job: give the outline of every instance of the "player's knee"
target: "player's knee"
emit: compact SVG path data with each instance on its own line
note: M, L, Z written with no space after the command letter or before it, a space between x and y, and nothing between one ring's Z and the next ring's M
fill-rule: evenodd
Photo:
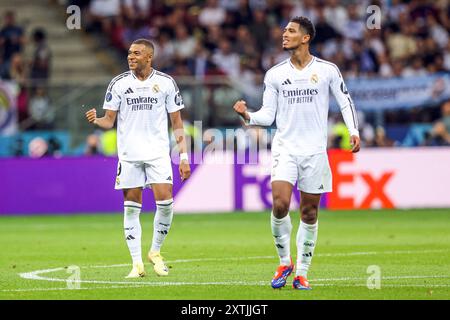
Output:
M132 188L134 189L123 189L123 194L125 202L126 201L131 201L139 203L142 203L142 192L140 189L136 189Z
M289 201L281 198L276 198L274 199L273 208L273 215L278 219L280 219L286 216L289 210Z
M315 205L306 205L302 208L301 212L302 216L302 221L309 224L313 224L317 221L318 211L318 207Z

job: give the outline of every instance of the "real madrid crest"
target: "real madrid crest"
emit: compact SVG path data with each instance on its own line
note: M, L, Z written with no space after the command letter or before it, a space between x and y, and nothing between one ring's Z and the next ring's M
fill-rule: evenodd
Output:
M159 88L158 84L155 84L152 89L153 92L156 93L160 92L160 88Z
M312 84L317 84L319 79L318 80L318 75L316 74L312 74L310 80Z

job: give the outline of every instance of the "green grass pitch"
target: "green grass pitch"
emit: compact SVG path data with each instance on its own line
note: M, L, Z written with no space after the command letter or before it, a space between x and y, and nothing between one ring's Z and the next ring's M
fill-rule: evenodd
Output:
M0 299L142 299L235 300L248 299L252 300L361 299L450 299L450 209L430 210L320 211L318 242L309 275L313 291L297 291L291 288L292 276L288 279L287 287L274 291L269 284L278 263L269 224L269 213L249 213L176 215L162 251L171 271L168 277L156 277L150 264L146 263L147 276L139 279L124 279L130 270L130 260L123 233L122 214L6 217L0 217ZM143 213L141 217L143 232L143 254L145 257L151 241L153 214ZM298 213L292 212L293 227L291 252L296 253L295 239L299 218ZM80 280L79 287L69 280L77 275L66 267L79 266ZM380 276L380 289L369 289L367 284L377 284L374 278L378 269Z

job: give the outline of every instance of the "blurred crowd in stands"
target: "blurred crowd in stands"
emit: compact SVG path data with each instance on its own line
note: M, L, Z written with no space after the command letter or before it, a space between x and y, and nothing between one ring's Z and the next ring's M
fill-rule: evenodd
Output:
M448 0L363 0L357 1L317 0L75 0L66 0L63 6L76 5L81 8L83 31L100 40L104 49L116 51L121 64L125 62L126 53L132 41L138 38L147 38L153 40L155 47L154 67L177 78L188 76L200 81L215 76L225 76L239 85L250 100L255 97L250 105L259 106L264 72L290 55L281 49L282 31L292 16L307 16L314 22L317 33L311 47L312 54L336 63L341 70L345 79L379 77L383 78L420 76L429 74L450 72L450 8ZM8 12L3 17L0 39L0 79L15 79L22 87L18 104L21 121L32 116L35 120L29 128L51 128L51 119L46 91L51 55L44 30L38 29L33 31L29 41L25 40L23 28L14 22L14 12ZM383 112L383 125L398 124L422 123L427 125L421 145L450 145L450 102L422 108L411 108ZM389 138L385 128L377 124L375 114L358 112L364 146L396 146L397 142ZM330 147L349 148L348 134L343 126L341 114L330 113ZM380 9L381 28L368 29L367 20L374 11L366 12L371 4ZM98 132L88 137L86 154L95 154L102 150ZM32 46L34 52L31 59L26 60L23 54L25 46ZM25 91L25 82L30 89ZM213 122L210 126L221 126Z
M247 76L260 84L260 74L289 56L281 47L282 30L292 16L308 16L315 23L317 34L311 46L313 54L336 63L343 71L345 78L378 76L391 77L414 76L450 70L450 7L447 0L382 1L294 0L197 0L170 1L133 0L73 0L69 3L81 5L85 12L88 32L101 32L107 35L110 45L125 53L135 38L153 38L156 45L156 67L171 74L201 77L217 74L226 74L233 77ZM365 24L372 12L367 13L368 5L376 5L380 10L380 28L369 29Z
M139 38L153 39L156 46L155 67L174 76L192 76L198 79L219 75L226 75L232 80L239 83L245 92L251 92L247 99L255 97L253 105L258 105L260 97L264 72L290 55L281 48L282 31L292 16L307 16L314 22L317 32L311 48L313 54L336 63L346 79L366 77L409 77L450 71L450 8L448 1L400 0L385 1L291 0L194 0L172 1L130 0L75 0L70 3L82 6L88 23L87 31L107 36L109 46L115 47L124 57L133 39ZM383 124L430 123L447 116L447 136L450 131L448 124L448 112L440 111L440 104L428 108L417 108L384 112ZM396 142L388 138L385 129L376 123L373 116L359 112L363 142L367 146L395 146ZM330 147L349 148L349 138L339 114L330 114ZM423 144L430 145L449 144L449 140L438 138L445 127L435 125L429 130ZM367 12L368 5L375 5L379 8L382 28L368 28L366 23L372 11Z
M51 129L53 118L47 94L47 86L50 73L51 52L47 43L45 30L41 28L37 28L31 31L30 37L26 37L24 27L18 24L16 20L16 13L13 11L8 11L3 13L0 32L0 80L14 80L18 85L18 97L17 101L18 117L19 122L25 121L24 125L26 129ZM26 48L30 49L31 54L27 57Z

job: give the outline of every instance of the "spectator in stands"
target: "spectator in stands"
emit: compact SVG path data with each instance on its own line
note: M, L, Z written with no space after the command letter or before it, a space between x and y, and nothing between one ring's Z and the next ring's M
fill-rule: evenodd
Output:
M240 59L239 55L235 53L232 49L231 42L227 39L224 38L220 40L218 48L212 57L213 62L224 72L229 75L233 77L238 77L240 68Z
M347 38L354 40L362 40L366 27L365 23L363 22L362 18L359 14L359 8L357 4L350 4L347 9L348 14L348 18L347 22L343 26L343 35Z
M410 63L404 68L402 72L402 76L407 77L412 77L423 76L427 74L427 70L424 67L422 59L419 54L411 58L411 63Z
M393 71L389 58L387 54L382 54L378 56L379 66L379 76L386 78L394 76L393 75Z
M27 74L26 65L22 57L22 53L17 52L12 55L9 64L4 65L5 67L0 76L1 79L9 80L13 81L17 83L19 92L18 91L17 101L18 119L20 123L28 117L28 100L27 79Z
M43 29L37 28L33 33L33 39L35 47L32 61L30 71L30 77L33 86L45 86L50 76L51 52L46 40L46 34Z
M386 34L387 44L390 54L391 59L406 59L413 55L417 53L417 45L416 41L413 36L414 32L414 27L411 22L405 19L405 24L402 24L399 29L395 27L391 30Z
M22 48L25 42L24 32L22 27L17 25L15 19L15 15L14 11L7 11L4 15L4 23L2 28L0 31L0 47L2 51L2 57L4 63L9 61L13 54L17 52L22 52Z
M366 117L364 113L360 110L358 110L357 113L358 120L360 133L361 141L361 145L367 147L371 147L375 145L375 132L374 128L370 123L366 121Z
M159 36L157 44L155 42L155 55L154 59L156 68L164 72L170 72L170 68L172 65L175 55L175 49L172 42L171 43L170 36L166 32L162 32Z
M39 158L43 157L47 154L48 150L48 144L46 140L44 138L40 137L36 137L32 139L28 145L28 155L33 158Z
M425 145L432 146L450 146L450 100L443 103L441 107L441 111L442 117L434 124L432 129L429 133L426 139Z
M175 29L175 38L173 42L174 52L175 50L175 55L177 59L186 60L194 54L196 46L196 39L188 33L186 26L179 24Z
M87 14L88 25L87 30L90 31L101 31L109 36L113 27L114 20L121 14L121 0L91 0Z
M204 79L210 72L214 67L211 61L211 53L204 47L200 41L197 44L194 57L189 58L187 62L188 67L191 75L198 79Z
M387 20L392 22L394 23L398 23L400 15L408 12L408 6L401 0L392 0L387 11L388 18Z
M340 4L338 0L327 0L325 6L324 13L327 23L331 25L334 29L342 35L345 36L345 27L348 22L348 12L345 7Z
M55 117L55 113L50 103L49 97L47 95L46 90L43 86L39 86L34 89L34 94L31 96L29 104L29 112L32 119L34 123L29 129L44 130L49 130L53 128L53 122Z
M219 26L220 25L225 21L226 11L224 8L219 6L217 0L207 0L206 5L201 11L198 18L201 26L206 27L213 25Z
M122 44L123 48L129 48L132 42L136 39L142 38L147 39L154 38L156 34L152 34L151 29L145 20L140 17L137 17L129 21L124 27L123 34L123 40Z
M96 134L90 134L86 139L86 147L84 151L84 155L92 156L93 155L97 155L101 154L100 147L100 139L98 135Z
M233 50L235 52L242 56L247 56L258 57L258 50L254 49L259 47L259 46L254 36L252 36L248 27L244 25L242 25L237 28L236 35L236 39L234 42L235 44Z
M145 20L149 17L151 9L152 0L123 0L123 13L125 17L132 20L135 19L141 20Z
M316 45L321 44L331 39L334 39L338 37L338 33L336 31L326 20L326 18L324 14L324 9L323 7L319 7L317 11L317 22L315 23L316 35L314 39L314 44Z
M447 46L449 39L449 32L441 25L438 22L434 15L428 13L427 18L427 28L429 33L433 39L438 45L441 49L443 49Z
M395 142L387 137L385 129L381 126L377 126L375 130L375 142L374 146L377 147L393 147L395 143L393 143Z
M4 67L0 74L0 78L6 80L11 80L15 82L20 85L24 85L27 79L26 66L21 53L17 52L12 55L8 63L3 64Z
M292 16L305 16L309 18L315 25L316 26L316 30L317 31L317 23L319 19L319 17L321 13L318 11L323 11L321 6L317 5L317 1L313 0L305 0L303 1L295 1L294 7L292 10ZM316 32L316 34L316 35L320 33Z
M259 50L264 50L266 46L266 42L269 37L270 29L270 25L268 24L266 15L265 11L259 9L252 12L253 16L253 20L250 24L247 30L249 31L249 38L256 40L256 47ZM244 27L242 25L238 28ZM239 28L238 30L239 33Z

